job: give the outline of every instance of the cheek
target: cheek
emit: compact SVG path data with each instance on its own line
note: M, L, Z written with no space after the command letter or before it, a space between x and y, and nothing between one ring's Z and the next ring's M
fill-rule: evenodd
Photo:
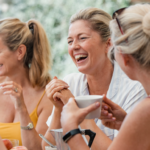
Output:
M73 52L69 46L68 47L68 52L71 57L73 56Z

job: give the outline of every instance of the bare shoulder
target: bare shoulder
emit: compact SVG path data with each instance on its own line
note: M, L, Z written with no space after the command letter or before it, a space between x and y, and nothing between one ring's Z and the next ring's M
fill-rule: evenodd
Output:
M150 125L149 127L150 121L150 98L146 98L138 104L131 113L127 116L120 129L119 133L111 145L109 150L120 150L120 146L122 150L133 149L139 150L143 149L147 150L150 149L150 144L148 140L145 140L150 138Z
M133 115L136 114L140 117L148 118L147 117L150 119L150 98L146 98L140 102L135 108L132 113Z
M37 114L38 112L38 117L41 113L45 112L43 113L48 116L51 114L53 108L53 104L51 102L47 97L46 93L45 93L38 107Z

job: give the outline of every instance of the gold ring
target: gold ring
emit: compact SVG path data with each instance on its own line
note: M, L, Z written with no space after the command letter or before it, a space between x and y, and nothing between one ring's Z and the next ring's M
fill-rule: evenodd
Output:
M17 94L18 92L18 88L15 88L14 90Z

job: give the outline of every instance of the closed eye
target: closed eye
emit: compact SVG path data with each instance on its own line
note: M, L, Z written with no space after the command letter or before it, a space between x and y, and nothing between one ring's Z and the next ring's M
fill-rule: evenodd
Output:
M68 44L71 44L72 42L73 41L68 41Z
M81 37L81 39L86 39L88 37Z

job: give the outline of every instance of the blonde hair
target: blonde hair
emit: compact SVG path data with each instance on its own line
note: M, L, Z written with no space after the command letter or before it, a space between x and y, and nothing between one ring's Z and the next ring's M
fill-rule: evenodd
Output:
M0 20L0 35L1 35L4 42L8 47L11 51L15 51L20 46L18 45L24 44L26 47L26 53L24 59L24 66L28 68L29 70L29 77L30 81L34 88L36 86L41 87L45 87L45 86L51 79L49 73L48 73L51 66L50 56L51 56L49 43L45 32L42 26L38 21L34 20L30 20L26 23L22 22L18 19L14 18L10 18L6 19Z
M98 32L101 37L103 41L107 41L110 36L109 21L110 23L111 17L108 13L107 13L102 10L101 10L97 8L87 8L82 10L81 10L72 16L70 20L70 24L78 20L83 20L88 21L91 25L92 29Z
M124 33L123 36L120 31L117 23L116 20L112 20L110 23L110 27L112 31L112 40L118 50L118 48L120 49L122 53L129 54L131 54L136 60L139 64L145 68L146 68L150 67L150 5L148 4L138 4L131 6L124 10L122 14L118 16L119 21ZM114 53L113 51L110 51L109 56L111 57Z

